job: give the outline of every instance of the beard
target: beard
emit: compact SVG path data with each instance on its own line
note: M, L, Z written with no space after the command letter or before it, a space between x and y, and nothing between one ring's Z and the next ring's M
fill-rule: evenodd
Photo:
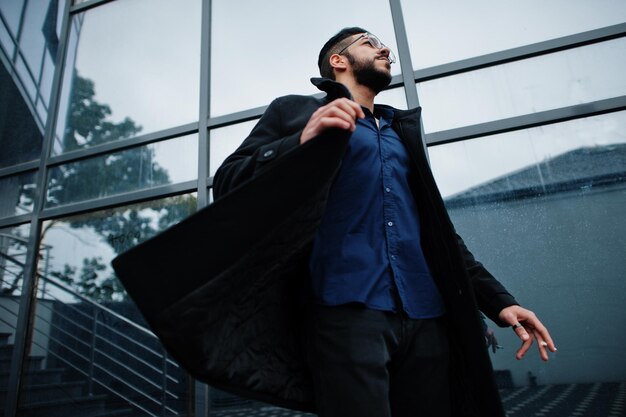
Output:
M377 68L375 65L375 59L358 61L350 54L346 52L346 56L352 67L355 78L358 83L369 88L377 94L390 84L392 77L389 71L385 71Z

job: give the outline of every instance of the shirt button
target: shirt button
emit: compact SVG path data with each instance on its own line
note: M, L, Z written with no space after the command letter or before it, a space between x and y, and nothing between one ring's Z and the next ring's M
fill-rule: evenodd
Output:
M393 222L390 221L386 224L391 227L392 225L393 227Z
M396 255L391 255L391 259L395 260L397 257Z
M270 157L274 152L273 150L269 150L267 151L262 155L266 158Z
M387 192L390 192L390 188L386 187L388 188L385 188L386 193Z

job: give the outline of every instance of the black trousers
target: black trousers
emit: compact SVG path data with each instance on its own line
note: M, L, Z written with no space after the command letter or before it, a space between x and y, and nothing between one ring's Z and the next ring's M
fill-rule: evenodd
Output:
M437 417L450 416L449 373L449 347L443 319L410 319L403 314L371 310L359 305L350 305L334 307L313 306L309 314L306 339L308 361L312 371L317 409L319 417Z

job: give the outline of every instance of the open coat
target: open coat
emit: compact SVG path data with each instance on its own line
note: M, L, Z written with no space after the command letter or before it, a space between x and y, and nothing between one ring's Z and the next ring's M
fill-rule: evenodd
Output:
M320 107L339 97L351 97L345 86L327 79L313 79L313 83L328 94L323 98L304 96L284 96L273 101L247 139L223 164L215 175L213 187L216 202L154 238L119 256L113 263L115 270L153 329L176 360L193 376L221 389L274 404L314 412L312 383L306 364L301 334L309 280L307 264L311 244L324 211L327 196L351 133L333 128L300 146L299 137L311 114ZM407 147L414 167L410 181L420 214L422 246L432 274L445 302L450 341L453 412L455 416L504 416L487 351L478 308L499 325L498 312L516 301L470 253L454 230L430 170L422 142L420 124L420 107L406 111L396 110L392 126Z

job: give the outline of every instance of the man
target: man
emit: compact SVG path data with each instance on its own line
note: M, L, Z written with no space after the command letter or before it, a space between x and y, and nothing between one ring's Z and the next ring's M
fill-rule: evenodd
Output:
M523 342L515 357L521 359L536 338L542 360L557 350L547 330L532 312L519 306L512 296L473 257L453 229L427 163L420 138L419 109L401 111L374 104L374 97L391 82L390 67L396 61L390 49L363 28L344 28L323 46L318 61L322 78L311 80L328 94L324 99L292 95L275 100L240 148L224 162L214 177L214 193L217 203L232 190L252 182L298 148L350 136L323 200L323 216L307 234L307 271L302 278L307 282L309 311L303 323L306 355L313 380L315 409L320 416L494 416L503 415L484 342L478 308L499 325L512 327Z

